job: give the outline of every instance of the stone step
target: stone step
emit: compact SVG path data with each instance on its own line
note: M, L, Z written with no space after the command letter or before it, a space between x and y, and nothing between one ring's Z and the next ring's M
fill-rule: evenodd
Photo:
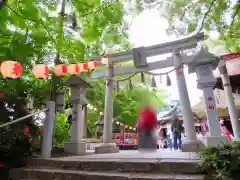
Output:
M25 179L25 180L29 179L34 180L80 180L78 179L85 180L138 180L190 180L203 180L205 176L203 175L194 174L190 175L173 174L164 174L166 173L160 174L139 173L117 172L107 172L85 171L74 170L52 169L45 169L26 168L22 169L13 169L10 173L10 177L14 180Z
M162 173L191 174L200 174L201 170L197 166L199 161L197 160L170 159L157 160L145 159L131 159L125 160L117 159L119 160L113 159L74 159L55 158L47 159L34 158L29 161L28 167L35 168L39 166L49 168L69 170L73 170L96 171L104 171L127 172L132 172L155 173Z

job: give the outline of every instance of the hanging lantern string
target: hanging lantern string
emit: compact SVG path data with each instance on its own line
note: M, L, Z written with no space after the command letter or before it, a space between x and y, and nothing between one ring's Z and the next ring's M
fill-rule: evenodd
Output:
M167 75L172 72L179 68L184 66L184 63L180 64L180 65L175 67L169 71L161 73L156 73L148 72L144 72L144 73L154 76L158 76ZM133 77L142 72L138 72L133 74L132 74L129 76L125 78L119 79L115 79L116 81L120 81L119 82L128 80Z

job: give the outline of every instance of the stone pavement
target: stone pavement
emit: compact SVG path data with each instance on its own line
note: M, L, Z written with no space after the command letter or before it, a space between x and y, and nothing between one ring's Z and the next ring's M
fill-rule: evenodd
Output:
M87 155L81 156L72 156L64 157L50 158L53 159L57 160L76 161L86 160L93 161L91 160L98 161L96 160L107 161L126 161L131 160L131 161L135 160L140 161L162 160L175 160L198 160L198 154L194 152L184 152L174 151L166 149L159 149L159 150L152 152L141 152L137 150L123 150L118 153L106 154L94 154L93 151L89 151L88 150Z
M33 180L86 180L139 180L205 180L206 175L201 172L197 165L199 161L198 157L196 153L182 152L166 150L161 149L154 152L142 152L135 150L123 150L118 153L108 154L96 154L92 151L88 151L86 155L80 156L57 157L42 159L44 158L36 158L30 159L27 168L12 169L9 176L14 180L32 179Z

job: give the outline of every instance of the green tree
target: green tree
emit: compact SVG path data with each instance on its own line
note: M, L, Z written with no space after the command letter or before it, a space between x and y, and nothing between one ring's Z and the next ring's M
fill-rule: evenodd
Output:
M183 34L189 34L199 32L204 30L208 34L214 31L219 33L219 38L217 42L224 45L227 50L231 52L239 52L240 50L239 41L240 43L240 35L239 31L240 25L240 1L214 0L199 0L195 1L191 0L186 1L182 0L174 0L170 2L166 2L165 6L166 10L166 17L168 18L170 25L169 31L172 33Z
M240 34L239 30L240 24L240 0L233 1L225 0L168 0L170 1L162 0L148 0L144 1L140 0L132 0L130 4L130 11L134 11L138 13L144 10L151 9L159 9L160 15L168 19L170 26L168 30L168 34L183 35L187 35L203 31L208 35L213 32L217 32L219 34L219 38L217 40L209 38L212 43L225 46L224 51L235 52L240 52L239 40L240 42Z
M61 5L67 8L64 14L56 15L56 10L58 5L56 1L45 1L41 0L37 1L30 0L20 1L13 0L6 3L1 9L1 15L0 20L1 24L0 31L0 63L5 60L15 60L21 63L24 68L24 72L21 78L14 80L5 79L0 75L0 88L5 94L5 98L0 100L21 98L26 100L22 107L26 106L27 98L31 97L34 101L34 108L41 108L44 104L53 89L51 87L51 77L44 80L38 80L31 75L31 70L34 64L40 63L53 64L57 52L62 62L67 64L82 61L86 61L91 55L95 55L101 53L106 50L109 44L114 44L121 47L127 44L127 35L122 33L124 29L122 24L124 12L121 2L116 1L112 2L106 2L94 1L90 3L87 1L81 1L81 3L77 1L67 1ZM66 77L58 79L58 83L62 82Z
M91 1L87 0L75 1L64 1L60 4L52 0L26 0L22 1L12 0L6 2L0 9L0 63L7 60L15 60L22 64L23 68L23 75L17 79L7 79L0 75L0 91L4 93L4 97L0 97L0 114L1 112L0 124L24 116L30 113L27 107L30 98L34 100L34 109L39 109L44 106L54 88L52 88L52 76L44 80L39 80L32 76L32 69L35 64L44 63L52 66L55 62L68 64L78 62L84 62L88 61L90 56L97 55L109 50L109 46L116 45L115 49L118 50L118 47L128 47L127 35L124 31L123 20L124 13L123 4L119 1ZM29 144L29 136L23 134L23 129L27 126L33 125L31 117L24 122L15 124L4 130L1 130L1 161L8 162L9 159L4 159L4 157L9 157L8 151L22 145L17 140L25 139L29 146L25 146L27 152L32 148ZM59 14L56 10L59 5L66 8ZM61 85L66 77L57 78L57 83ZM18 154L14 153L18 156L23 156L23 154ZM33 132L30 136L34 136Z

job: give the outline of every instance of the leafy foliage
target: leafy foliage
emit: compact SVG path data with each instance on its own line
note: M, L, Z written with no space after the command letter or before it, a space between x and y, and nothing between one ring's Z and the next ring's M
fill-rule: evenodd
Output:
M70 123L69 125L67 117L64 114L60 113L58 113L57 116L55 126L55 134L54 138L55 146L58 147L63 147L64 143L69 140L70 134Z
M119 91L121 92L115 92L113 93L114 99L114 118L120 122L127 125L131 125L134 126L138 117L138 113L140 106L144 103L148 103L155 107L156 108L160 108L164 106L166 102L165 101L165 97L166 97L163 91L159 91L159 92L154 89L151 88L146 85L141 84L137 84L133 89L129 90L128 88L124 88ZM103 80L95 82L92 86L94 88L89 88L87 91L87 97L93 106L97 108L97 112L96 110L97 115L93 115L93 111L91 116L92 118L96 118L95 120L96 122L99 113L104 111L105 84Z
M239 42L240 38L239 30L240 26L240 1L215 0L190 0L186 1L182 0L174 0L169 3L166 2L165 6L167 10L165 15L168 19L170 23L171 27L169 29L169 33L184 34L189 34L199 32L203 30L209 33L214 31L219 33L219 39L218 43L222 43L230 52L239 52L240 50Z
M5 4L1 4L0 13L0 62L7 60L14 60L20 62L23 66L24 72L21 78L13 80L5 79L0 74L0 91L4 93L4 97L0 97L0 110L1 114L0 123L7 122L24 116L30 113L27 107L28 102L30 98L34 100L34 109L39 109L43 107L48 99L52 90L51 86L52 80L51 76L47 79L43 80L39 80L33 77L31 70L35 64L44 63L52 66L56 58L56 54L60 55L60 61L67 64L87 61L90 56L99 54L108 50L108 44L126 48L128 47L127 35L123 26L123 7L121 2L117 1L100 1L96 0L92 1L87 0L75 1L62 0L60 5L56 0L26 0L22 1L12 0L8 0ZM6 129L1 131L11 143L7 143L1 139L0 151L6 153L8 149L14 149L15 143L14 142L16 138L21 138L23 128L32 123L29 117L25 122L13 125ZM66 118L59 114L57 121L59 128L56 132L56 143L60 146L67 135ZM26 152L27 157L32 149L31 145L25 146L22 140L18 143L19 153L16 153L14 157L23 157L22 151ZM66 77L56 79L60 85ZM60 14L56 11L59 6L64 10ZM11 156L6 159L10 161ZM36 128L33 132L37 132Z
M238 142L234 142L232 146L227 146L221 145L215 148L211 147L207 147L201 151L200 156L200 160L199 166L211 176L218 180L225 180L227 179L232 180L236 180L239 178L240 166L240 143Z

